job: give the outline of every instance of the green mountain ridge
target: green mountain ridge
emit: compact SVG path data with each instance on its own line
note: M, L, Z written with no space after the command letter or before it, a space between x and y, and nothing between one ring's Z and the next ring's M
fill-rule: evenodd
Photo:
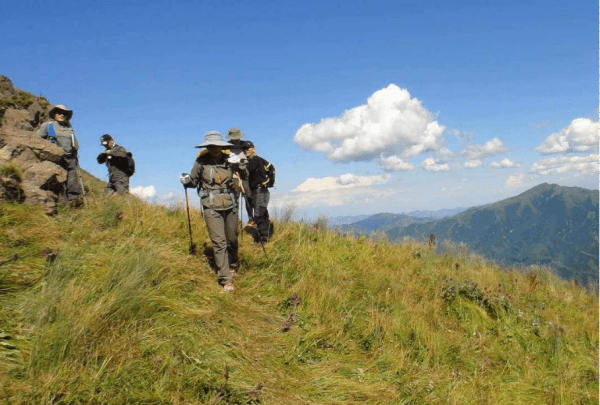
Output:
M555 269L562 278L569 279L577 278L580 282L598 283L598 191L574 187L566 187L544 183L514 197L480 207L474 207L452 217L421 224L411 224L405 227L388 228L386 232L392 241L407 236L420 240L428 238L430 234L435 234L438 242L445 240L457 243L463 242L474 252L507 265L529 265L534 264L547 265Z

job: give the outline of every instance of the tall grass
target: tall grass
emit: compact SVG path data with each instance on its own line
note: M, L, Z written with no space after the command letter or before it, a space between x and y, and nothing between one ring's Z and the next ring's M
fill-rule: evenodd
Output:
M90 180L90 209L64 210L50 219L34 208L8 204L0 205L0 219L3 231L0 257L20 256L0 267L0 289L0 364L0 398L10 404L222 404L226 403L301 404L594 404L598 402L598 294L562 280L541 268L525 272L503 268L459 248L436 252L416 240L392 246L382 237L345 237L328 230L326 221L303 225L291 221L292 209L283 213L265 253L246 236L241 238L241 265L234 293L223 294L205 256L190 256L186 212L180 207L150 206L131 196L103 199L99 186ZM193 239L201 244L209 239L198 210L192 210ZM53 261L39 253L46 248L59 252Z

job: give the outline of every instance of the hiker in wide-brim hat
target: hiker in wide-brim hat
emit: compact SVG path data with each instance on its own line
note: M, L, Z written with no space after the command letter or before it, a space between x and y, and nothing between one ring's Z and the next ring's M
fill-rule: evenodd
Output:
M220 132L216 131L209 131L204 134L204 143L194 146L197 148L212 146L229 147L233 145L224 141L222 137Z
M60 164L67 173L67 177L64 188L64 195L60 195L61 202L73 206L78 206L80 203L79 198L83 193L77 178L78 158L78 153L79 145L73 128L70 122L74 112L62 104L53 107L49 113L50 120L43 123L38 131L38 135L42 138L48 140L64 150L65 152L61 159Z
M195 147L200 148L207 147L198 154L196 160L190 173L181 173L180 180L185 188L197 188L214 253L215 262L218 272L218 281L223 287L225 291L233 291L233 278L236 274L238 265L237 216L237 207L235 197L235 188L239 187L239 182L235 179L247 177L245 167L237 155L232 155L227 148L233 145L223 141L221 134L216 131L209 131L204 136L204 142Z
M73 111L67 108L66 106L62 105L57 105L51 109L49 113L49 117L54 120L56 120L56 114L61 115L67 119L65 120L69 120L71 119L73 115Z

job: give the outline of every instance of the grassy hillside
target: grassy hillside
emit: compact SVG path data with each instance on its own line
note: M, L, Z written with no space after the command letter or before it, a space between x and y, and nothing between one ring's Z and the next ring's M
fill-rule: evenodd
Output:
M532 404L598 404L598 295L537 268L526 274L510 271L459 250L439 257L422 245L411 243L396 245L360 238L343 238L322 228L282 221L276 223L276 234L266 247L268 259L247 235L241 242L242 265L234 293L223 293L204 255L189 256L185 210L147 205L134 197L102 199L100 182L88 176L90 208L63 212L49 218L35 207L4 203L0 207L0 397L5 404ZM195 242L207 241L206 230L197 211L192 218Z

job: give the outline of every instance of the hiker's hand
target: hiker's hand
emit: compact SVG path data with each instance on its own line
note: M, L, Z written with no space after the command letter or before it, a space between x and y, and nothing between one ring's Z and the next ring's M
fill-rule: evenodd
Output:
M187 173L182 173L180 176L180 181L184 186L192 182L191 176Z

